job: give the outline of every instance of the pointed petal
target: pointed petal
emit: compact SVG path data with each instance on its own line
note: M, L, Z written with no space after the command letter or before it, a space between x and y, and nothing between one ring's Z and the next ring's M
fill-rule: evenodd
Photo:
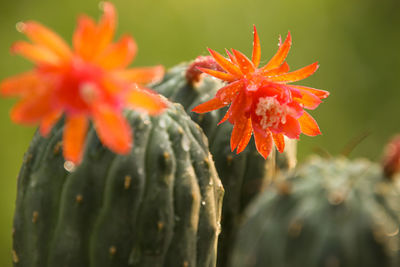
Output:
M101 9L103 10L103 14L102 18L101 18L97 28L96 53L100 53L109 45L112 40L115 31L116 23L116 13L114 5L110 2L101 2Z
M222 72L215 70L199 67L197 68L202 72L210 75L217 78L225 81L230 82L237 80L237 78L233 75L229 73L223 72Z
M297 97L292 98L297 102L304 105L304 108L310 109L312 110L318 107L319 105L322 101L318 97L311 93L307 91L303 90L302 92L301 90L302 97L299 98Z
M237 60L233 54L227 49L225 49L226 52L229 58L233 64L238 65Z
M99 104L93 106L93 116L97 134L104 145L114 152L121 154L127 154L131 150L132 144L132 136L130 127L125 118L122 116L120 111L113 108L105 104Z
M215 97L210 100L199 105L192 109L193 112L200 113L204 113L221 108L229 104L226 103L226 104L222 102L222 101Z
M242 76L242 74L239 68L230 61L217 52L211 49L208 49L208 50L217 63L226 71L231 74L235 76Z
M233 151L237 148L240 143L247 145L248 141L248 139L246 144L246 142L247 136L245 136L249 131L250 129L250 138L251 136L251 119L244 116L242 116L236 120L234 125L233 128L230 141L231 149ZM245 149L244 148L241 147L241 150ZM242 139L245 138L243 142Z
M255 67L251 61L242 53L234 49L232 49L234 55L237 60L237 61L242 72L242 73L246 74L255 71Z
M50 105L50 95L41 95L37 96L28 97L23 99L14 106L11 111L11 120L17 123L27 124L31 124L39 122L43 117L52 112Z
M158 94L148 89L144 88L135 87L131 89L125 98L126 100L127 107L147 113L151 115L157 115L163 112L167 105L166 101Z
M96 62L106 70L111 70L120 68L124 68L130 64L136 54L137 50L137 46L134 40L129 36L124 36L117 42L111 45L102 53L97 57Z
M18 24L18 28L30 39L36 44L42 46L46 48L55 54L62 59L67 60L73 55L67 43L57 34L48 28L44 26L39 23L33 21L29 21L29 22Z
M309 87L294 85L290 85L290 87L293 87L301 91L307 91L317 96L318 98L323 99L328 97L330 93L329 92L324 90L311 88Z
M258 131L254 131L254 137L257 150L264 158L265 159L267 159L268 156L272 150L273 144L271 131L267 131L265 135L264 135Z
M74 49L78 55L87 60L92 58L93 53L93 46L96 41L96 25L94 21L89 17L85 15L83 15L78 18L78 22L77 27L73 35L73 45Z
M284 43L281 45L280 46L277 52L273 57L262 69L273 69L279 67L285 60L289 52L292 42L291 35L289 31L288 34Z
M236 124L238 119L240 119L245 116L244 115L246 111L248 111L252 104L252 99L251 95L249 95L242 91L240 91L238 95L234 98L230 107L229 121L233 124Z
M34 92L40 91L40 79L34 71L30 71L6 79L1 82L0 87L0 92L2 96L25 96Z
M282 134L278 134L272 133L273 138L276 146L279 152L282 153L283 153L285 146L284 138Z
M260 42L259 38L255 25L253 25L254 29L253 49L252 56L252 61L254 65L255 68L257 68L260 62L261 54Z
M219 122L217 125L219 125L226 121L229 117L230 115L230 107L227 112L226 112L224 116Z
M266 77L271 76L273 76L283 74L288 72L289 70L289 66L287 62L285 61L282 65L274 69L269 70L267 69L260 69L260 74Z
M321 134L319 127L317 123L313 117L306 112L303 113L303 114L298 120L300 124L301 130L301 132L309 136L315 136Z
M218 98L223 102L228 103L228 102L232 102L235 97L236 97L239 90L243 88L243 82L240 80L233 82L222 88L217 91L216 96Z
M283 134L292 139L298 139L301 132L300 125L298 121L294 118L292 116L288 115L287 117L286 115L286 120L285 124L281 124L280 126L280 130L281 130Z
M269 80L277 82L281 82L288 83L297 81L302 80L310 76L311 75L317 70L319 66L317 62L316 62L312 64L295 71L285 74L269 77Z
M62 113L61 111L54 111L48 114L49 115L44 116L40 123L40 132L42 136L46 137L50 132L54 125L59 119L61 117Z
M74 162L72 163L78 164L81 162L85 143L86 135L88 127L88 122L85 116L69 116L66 120L63 135L63 153L65 159Z
M251 120L250 117L247 121L247 122L243 131L242 136L237 146L237 148L236 153L238 154L244 150L248 144L251 138L252 134Z
M152 67L148 67L134 68L116 72L117 76L129 81L132 82L142 85L143 85L160 81L163 77L165 72L164 67L160 65L159 65Z
M24 41L20 41L13 44L12 49L11 47L12 52L19 54L24 57L32 61L37 64L43 64L56 65L60 63L60 58L53 52L44 46L34 45Z

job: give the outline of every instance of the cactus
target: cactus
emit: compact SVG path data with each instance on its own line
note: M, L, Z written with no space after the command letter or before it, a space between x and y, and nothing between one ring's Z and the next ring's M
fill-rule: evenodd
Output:
M134 132L134 145L130 153L125 156L115 154L103 146L99 140L93 127L88 131L86 150L82 163L76 167L70 162L64 162L61 150L63 122L58 122L48 138L43 138L37 132L26 155L18 180L18 190L14 223L14 242L13 246L14 266L28 267L65 266L71 267L134 266L150 266L215 267L217 238L220 228L220 217L223 189L214 167L208 148L207 141L202 132L190 119L179 105L171 105L167 111L158 117L152 117L132 111L126 111L126 116Z
M266 160L259 155L252 140L246 149L238 155L231 151L230 142L230 136L233 126L229 123L217 124L224 116L227 109L214 110L205 114L199 114L190 112L195 106L212 98L223 85L223 83L213 78L205 76L199 77L200 73L196 73L196 64L201 65L208 57L203 57L191 64L181 64L169 70L166 74L162 82L153 86L154 90L175 102L181 103L193 120L200 125L209 141L210 151L213 156L216 168L225 190L222 212L222 231L218 243L218 267L227 266L227 258L231 250L231 246L236 235L236 230L241 218L243 210L252 199L263 190L275 174L275 164L282 170L294 167L296 160L296 141L291 140L287 142L287 149L281 154L274 151ZM278 153L279 157L274 156Z
M399 236L400 214L399 206L400 200L400 183L394 179L388 179L379 165L363 159L351 160L339 157L330 159L314 158L300 167L285 179L274 184L249 206L246 220L240 229L230 263L232 267L246 267L283 266L300 267L335 266L346 267L361 266L365 267L382 266L400 266L400 240Z

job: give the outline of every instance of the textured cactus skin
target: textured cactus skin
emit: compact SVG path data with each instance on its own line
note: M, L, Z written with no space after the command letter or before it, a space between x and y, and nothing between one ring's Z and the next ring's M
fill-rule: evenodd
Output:
M223 193L223 189L212 161L205 136L196 124L186 115L181 106L176 104L171 106L165 113L157 117L151 117L128 110L126 115L134 131L134 146L129 155L125 156L117 155L104 148L98 139L93 128L88 132L87 150L82 163L72 172L66 171L60 147L60 142L62 135L62 122L58 123L48 139L36 134L30 147L19 175L13 241L14 267L61 267L144 266L214 267L216 263L217 236L220 230L220 217Z
M400 266L400 241L399 236L400 214L400 186L399 182L392 181L383 176L381 167L366 160L357 160L351 161L344 158L328 159L314 158L294 172L286 179L267 190L249 206L247 213L248 217L239 231L237 240L231 260L231 267L279 267L283 266L300 267L334 266L347 267L361 266L366 267L385 267Z
M182 104L193 120L199 124L208 138L210 147L210 151L213 157L217 171L225 189L222 213L222 231L218 243L218 267L227 267L227 260L228 256L231 252L232 244L235 238L237 228L241 219L242 212L250 201L266 187L275 174L275 160L281 169L287 169L294 166L296 159L296 142L288 142L290 149L281 154L279 158L275 156L275 150L266 160L259 155L254 144L254 140L251 140L247 148L241 153L237 155L230 150L230 137L232 130L232 125L228 122L218 125L218 122L222 119L225 114L227 109L214 110L205 114L197 114L190 111L196 106L212 98L216 94L217 90L224 86L221 82L215 79L204 75L199 82L192 84L186 80L185 76L188 65L184 64L175 67L168 71L163 81L152 88L172 101Z

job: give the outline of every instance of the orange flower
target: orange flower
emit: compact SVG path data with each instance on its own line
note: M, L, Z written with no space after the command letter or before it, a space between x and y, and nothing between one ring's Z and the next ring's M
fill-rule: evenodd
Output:
M273 145L273 141L280 152L284 151L284 135L290 138L298 139L301 132L312 137L321 133L316 122L304 109L315 109L330 92L307 87L295 85L289 85L288 83L299 81L313 74L318 69L318 64L314 63L298 70L289 73L289 67L285 60L291 45L291 36L289 32L284 43L279 42L279 49L272 59L263 67L258 68L261 56L259 36L254 25L254 37L252 59L250 60L239 51L232 49L232 53L227 50L228 59L213 50L209 49L210 54L224 71L213 68L198 68L203 72L227 82L228 84L219 90L214 98L194 108L193 112L204 113L230 105L229 109L225 116L220 123L228 120L234 125L231 137L231 149L239 153L244 150L253 133L257 149L264 158L268 157Z
M119 41L112 43L116 22L116 14L114 6L110 2L106 2L101 5L104 13L98 24L85 14L79 18L77 28L73 35L73 49L69 47L64 40L51 30L36 22L32 21L17 24L17 28L33 42L19 41L12 46L12 51L25 57L35 63L35 69L4 80L0 85L1 95L6 96L18 96L22 98L11 111L11 117L14 122L26 124L40 123L40 133L44 136L48 135L52 127L61 116L65 113L65 129L63 135L64 158L77 164L81 161L89 119L93 120L95 128L102 143L116 153L125 154L130 151L132 144L131 129L122 114L124 108L138 109L153 114L159 114L167 105L159 96L141 85L163 78L164 70L162 66L126 69L135 56L137 51L136 42L129 36L123 36Z

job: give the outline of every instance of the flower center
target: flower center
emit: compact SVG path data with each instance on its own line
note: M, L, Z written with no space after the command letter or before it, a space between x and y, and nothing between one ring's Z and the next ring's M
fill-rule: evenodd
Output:
M255 111L256 115L260 116L261 118L260 124L264 130L271 127L276 128L281 124L286 124L286 118L288 111L286 105L281 105L278 100L274 97L260 97Z
M97 87L94 83L88 82L84 82L86 83L81 84L79 88L79 91L82 98L86 103L90 104L94 102L97 99L98 95Z

